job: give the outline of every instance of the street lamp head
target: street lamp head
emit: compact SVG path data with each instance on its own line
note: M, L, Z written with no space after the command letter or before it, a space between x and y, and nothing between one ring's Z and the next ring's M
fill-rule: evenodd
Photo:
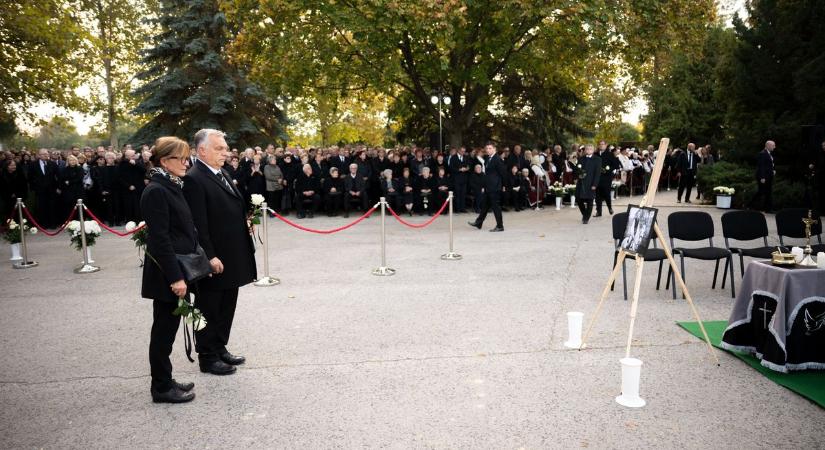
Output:
M431 95L431 103L434 105L438 104L439 100L438 96L433 95L432 97Z
M444 104L446 105L450 105L451 103L451 98L449 96L445 96L443 99Z

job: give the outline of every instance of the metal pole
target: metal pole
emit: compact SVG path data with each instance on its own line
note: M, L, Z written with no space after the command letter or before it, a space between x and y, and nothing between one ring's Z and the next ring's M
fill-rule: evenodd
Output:
M90 263L94 261L90 261L88 257L86 236L85 235L85 230L84 207L82 199L78 199L77 203L77 207L79 222L79 228L81 239L81 250L83 257L83 261L82 265L75 269L74 272L80 274L91 273L99 271L101 267L94 266Z
M439 94L439 148L439 152L444 150L443 149L443 139L442 118L442 108L443 98L440 92Z
M453 216L453 202L454 196L453 191L449 191L448 195L449 209L449 252L445 254L441 255L441 259L446 260L456 260L463 259L461 255L454 252L454 239Z
M378 276L391 276L395 274L395 269L387 267L386 260L386 238L385 234L386 202L385 197L380 197L381 211L381 266L373 270L371 274Z
M39 264L35 261L29 261L28 256L25 227L23 225L24 221L23 208L24 206L21 198L17 198L17 202L18 216L21 238L22 257L24 258L21 261L12 265L16 269L24 269L34 267Z
M263 257L264 263L264 275L254 283L255 286L264 287L274 286L275 285L280 284L280 280L269 275L268 238L268 217L269 211L267 202L263 202L261 205L262 216L263 240L263 247L264 253Z

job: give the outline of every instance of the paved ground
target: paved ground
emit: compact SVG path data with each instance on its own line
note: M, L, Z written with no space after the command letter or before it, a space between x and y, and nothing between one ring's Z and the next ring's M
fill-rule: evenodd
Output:
M655 266L645 273L633 354L644 361L641 391L649 406L633 411L613 402L620 389L620 365L628 322L628 305L617 290L606 303L588 351L564 350L567 310L592 313L611 266L610 218L604 217L581 227L577 211L542 210L505 215L506 233L479 232L464 225L469 216L457 215L456 250L464 255L463 261L440 261L447 244L447 220L419 232L388 221L388 262L399 274L382 279L369 273L379 263L378 220L373 218L343 233L327 236L304 233L274 222L271 231L273 273L284 281L280 287L243 287L230 348L250 361L232 377L205 376L185 360L180 335L173 356L177 379L196 382L197 399L188 405L155 405L150 402L147 351L152 305L138 298L140 275L136 251L129 240L106 235L92 251L104 271L82 276L71 273L79 258L66 237L34 239L30 252L42 265L26 271L13 270L7 262L0 267L0 343L5 357L0 373L0 439L3 448L348 448L360 447L419 448L754 448L758 447L821 448L824 410L762 377L731 356L720 352L721 368L714 365L704 345L677 327L675 321L692 319L688 305L655 288ZM688 282L705 320L727 319L732 302L728 291L710 290L710 266L688 262ZM334 227L344 220L321 218L301 223L317 227ZM661 217L674 210L673 193L662 193ZM719 212L709 208L718 226Z

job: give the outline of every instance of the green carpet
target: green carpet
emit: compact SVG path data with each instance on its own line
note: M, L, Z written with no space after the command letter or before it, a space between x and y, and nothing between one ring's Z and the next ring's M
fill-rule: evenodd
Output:
M757 358L750 355L728 351L774 382L791 390L825 408L825 371L818 371L810 370L785 374L777 372L762 366ZM704 321L704 325L711 342L715 347L719 347L722 335L727 325L727 321ZM697 322L676 322L679 326L700 339L704 340Z

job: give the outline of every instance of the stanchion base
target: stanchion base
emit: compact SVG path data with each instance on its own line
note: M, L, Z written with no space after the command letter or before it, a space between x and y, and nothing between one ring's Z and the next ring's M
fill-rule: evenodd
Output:
M441 259L444 260L458 260L463 259L461 255L454 252L451 252L441 255Z
M84 264L74 269L74 273L80 274L84 274L97 272L101 270L101 268L90 264Z
M574 349L578 349L582 348L582 344L581 341L577 342L565 341L563 345L566 348Z
M268 287L280 284L280 279L269 276L266 276L261 278L253 283L255 286L262 287Z
M615 401L619 404L626 407L637 408L642 407L646 405L646 401L640 397L631 398L620 395L615 398Z
M26 262L22 262L14 263L13 266L14 269L26 269L38 266L39 264L38 262L34 261L30 261Z
M385 267L380 267L373 270L371 274L378 276L391 276L395 274L396 270L391 268Z

